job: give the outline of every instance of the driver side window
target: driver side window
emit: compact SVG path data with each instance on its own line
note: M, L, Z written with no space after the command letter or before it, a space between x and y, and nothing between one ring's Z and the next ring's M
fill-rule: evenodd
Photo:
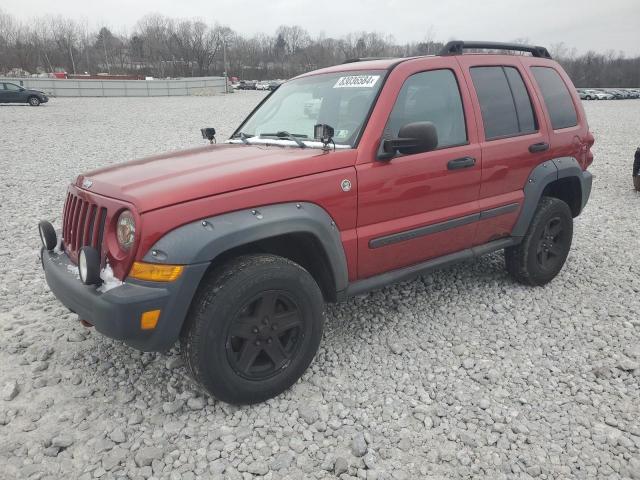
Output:
M20 91L20 87L10 83L5 83L5 89L8 91L14 91L12 92Z
M457 82L453 71L446 69L418 73L411 76L406 80L398 96L385 130L385 138L396 138L401 127L409 123L425 121L433 122L438 135L438 148L443 148L466 144L467 136L463 106Z

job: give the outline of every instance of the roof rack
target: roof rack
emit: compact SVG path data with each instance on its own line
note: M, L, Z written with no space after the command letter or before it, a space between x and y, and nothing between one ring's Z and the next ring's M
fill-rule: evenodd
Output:
M363 57L359 58L354 58L345 60L342 64L354 63L359 62L378 60L386 60L396 58L394 57Z
M481 49L504 50L530 52L534 58L535 57L551 59L551 55L545 47L528 45L517 44L497 42L471 41L461 41L457 40L448 42L442 49L439 54L440 56L453 55L462 55L464 49Z

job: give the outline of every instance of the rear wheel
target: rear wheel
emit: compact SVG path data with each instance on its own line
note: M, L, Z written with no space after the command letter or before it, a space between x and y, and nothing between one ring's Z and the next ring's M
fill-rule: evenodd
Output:
M240 257L213 271L204 279L187 319L181 338L182 351L193 377L217 398L228 403L245 404L259 402L275 396L287 389L304 373L317 351L322 335L324 311L324 301L318 285L306 270L285 258L272 255L254 255Z
M29 97L28 102L30 106L38 107L40 104L41 103L39 98L35 96L31 96L33 97Z
M538 286L550 282L561 270L566 260L572 243L573 227L573 218L569 206L564 202L558 199L550 197L543 197L540 202L527 232L520 244L505 249L505 262L507 270L514 279L521 283Z

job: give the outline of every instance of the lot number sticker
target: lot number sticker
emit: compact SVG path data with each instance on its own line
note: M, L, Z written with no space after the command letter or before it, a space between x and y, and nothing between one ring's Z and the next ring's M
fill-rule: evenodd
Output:
M340 77L336 83L332 88L372 88L376 83L380 77L379 75L356 75L354 76L350 76Z

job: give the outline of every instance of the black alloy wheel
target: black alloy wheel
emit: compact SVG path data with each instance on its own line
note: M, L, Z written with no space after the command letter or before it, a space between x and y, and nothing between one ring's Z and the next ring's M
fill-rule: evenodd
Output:
M563 239L563 223L561 218L556 216L550 219L544 227L539 238L536 253L536 258L541 269L545 271L549 271L556 268L558 261L562 260L564 252Z
M270 378L289 365L299 346L304 333L302 313L293 299L284 291L267 290L259 294L245 305L231 323L226 341L227 358L234 371L239 375L250 380L264 380Z
M542 196L534 214L527 232L519 244L505 249L505 266L510 275L520 283L537 286L543 285L551 281L561 270L566 260L571 247L573 234L573 218L571 210L565 202L557 198Z
M213 269L205 275L195 296L181 334L181 350L191 374L207 391L220 400L235 404L248 404L263 401L282 393L300 378L314 358L321 340L324 320L324 300L320 288L309 272L299 265L285 258L269 254L254 254L237 257Z

